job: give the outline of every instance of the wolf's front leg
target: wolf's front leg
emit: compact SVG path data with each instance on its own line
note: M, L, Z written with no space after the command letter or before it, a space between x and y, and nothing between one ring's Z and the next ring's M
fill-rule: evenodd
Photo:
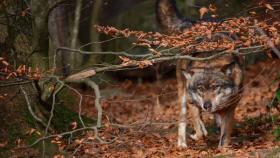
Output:
M187 111L186 102L186 95L184 94L181 99L180 104L181 104L180 111L179 121L178 130L178 147L186 148L187 147L186 140L186 115Z
M231 141L231 137L232 129L234 121L234 113L235 109L233 108L221 114L219 114L221 118L221 132L219 144L219 147L224 147L229 145Z
M191 138L195 140L199 140L203 138L203 136L207 136L207 134L208 134L204 124L201 118L201 112L199 108L200 107L198 107L194 105L189 105L189 110L191 114L192 118L193 126L194 126L195 134L193 134L192 133Z

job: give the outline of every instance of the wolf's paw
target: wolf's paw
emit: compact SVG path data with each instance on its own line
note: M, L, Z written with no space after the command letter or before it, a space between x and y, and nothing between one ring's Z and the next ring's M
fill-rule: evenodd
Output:
M201 140L203 137L204 136L196 134L192 134L191 133L190 138L196 141Z
M228 140L220 140L218 147L219 148L228 148L232 145L230 145L231 143L230 139L226 139Z
M178 137L178 144L177 144L179 148L187 148L186 138L184 137Z
M187 146L186 142L184 142L178 141L178 144L177 144L179 148L187 148Z

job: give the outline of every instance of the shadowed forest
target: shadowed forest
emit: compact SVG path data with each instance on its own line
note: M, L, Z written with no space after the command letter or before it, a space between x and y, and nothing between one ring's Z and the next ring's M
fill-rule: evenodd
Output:
M175 12L179 19L162 18L157 13L160 2L175 2L171 0L1 0L0 6L0 157L6 158L36 157L55 158L127 157L144 158L179 157L208 158L276 158L280 157L280 59L280 2L276 0L219 0L215 1L203 0L175 0L179 11ZM238 70L243 76L235 99L240 100L236 106L234 116L234 123L225 122L232 125L231 143L227 146L221 146L223 135L218 124L215 119L217 113L222 115L222 110L213 112L203 108L207 101L203 100L206 93L201 93L203 105L199 107L194 94L200 92L200 88L189 87L197 72L192 72L192 63L198 64L203 71L211 69L203 65L216 63L217 59L224 61L223 57L232 55L242 62ZM193 112L188 104L194 104L201 109L201 113L208 135L199 140L194 140L192 135L197 132L192 122ZM223 79L234 84L225 86L225 90L236 83L236 65L233 69L219 70L215 78L222 73ZM180 125L183 116L186 127L186 146L180 145ZM183 98L179 89L181 84L186 86ZM161 13L169 16L168 9L162 7ZM182 60L187 62L184 70L179 67ZM181 83L178 76L178 72L183 76L185 81ZM183 102L187 103L187 108L183 109ZM234 100L226 103L231 107ZM206 85L209 92L212 85ZM179 22L178 28L172 26ZM225 79L227 74L233 75ZM164 20L168 23L162 26ZM211 95L210 100L216 97Z

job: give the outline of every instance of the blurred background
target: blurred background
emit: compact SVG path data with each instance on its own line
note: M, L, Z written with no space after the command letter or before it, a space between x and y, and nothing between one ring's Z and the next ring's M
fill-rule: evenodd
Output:
M133 39L119 38L115 39L96 32L94 25L109 26L113 26L119 29L124 29L159 32L161 31L157 24L155 13L155 0L71 0L66 1L50 0L5 0L1 2L0 37L0 55L17 62L16 65L23 63L27 63L32 66L40 65L44 69L50 69L54 63L54 53L58 47L65 47L94 52L126 52L132 54L144 54L149 52L146 49L133 46ZM198 19L200 15L198 10L202 7L208 7L211 3L218 8L217 12L218 18L222 19L248 15L249 9L256 5L259 1L239 0L221 0L213 1L203 0L199 1L191 0L177 0L177 5L182 14L193 19ZM119 63L119 57L110 55L86 55L62 51L56 55L57 71L66 75L90 67L98 66L101 64L112 64ZM118 72L119 78L137 75L149 77L154 75L155 70L151 68L147 71L136 71L136 73ZM169 69L165 71L161 73L168 73ZM73 30L77 31L73 35Z

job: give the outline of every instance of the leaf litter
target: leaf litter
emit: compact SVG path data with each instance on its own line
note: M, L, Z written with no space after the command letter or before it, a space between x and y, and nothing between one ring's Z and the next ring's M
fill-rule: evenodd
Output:
M276 138L272 133L279 125L279 112L274 108L268 108L276 92L278 82L272 82L272 79L277 77L280 67L279 61L267 61L246 67L244 92L235 114L236 123L232 137L232 144L229 148L223 149L218 149L219 130L215 127L213 116L203 111L203 119L206 124L209 134L206 139L196 142L188 138L187 141L188 145L188 149L181 149L177 147L177 122L179 114L179 106L175 105L177 96L175 79L169 79L153 83L136 84L129 81L108 88L111 89L118 88L123 91L118 95L102 99L102 105L104 112L103 123L104 127L100 131L100 137L106 141L115 140L108 144L90 143L81 143L82 146L76 154L85 157L172 157L213 157L217 156L238 157L264 157L270 154L280 145ZM91 97L85 97L83 107L83 114L92 117L96 117L96 111ZM188 135L193 132L189 116L188 118Z

